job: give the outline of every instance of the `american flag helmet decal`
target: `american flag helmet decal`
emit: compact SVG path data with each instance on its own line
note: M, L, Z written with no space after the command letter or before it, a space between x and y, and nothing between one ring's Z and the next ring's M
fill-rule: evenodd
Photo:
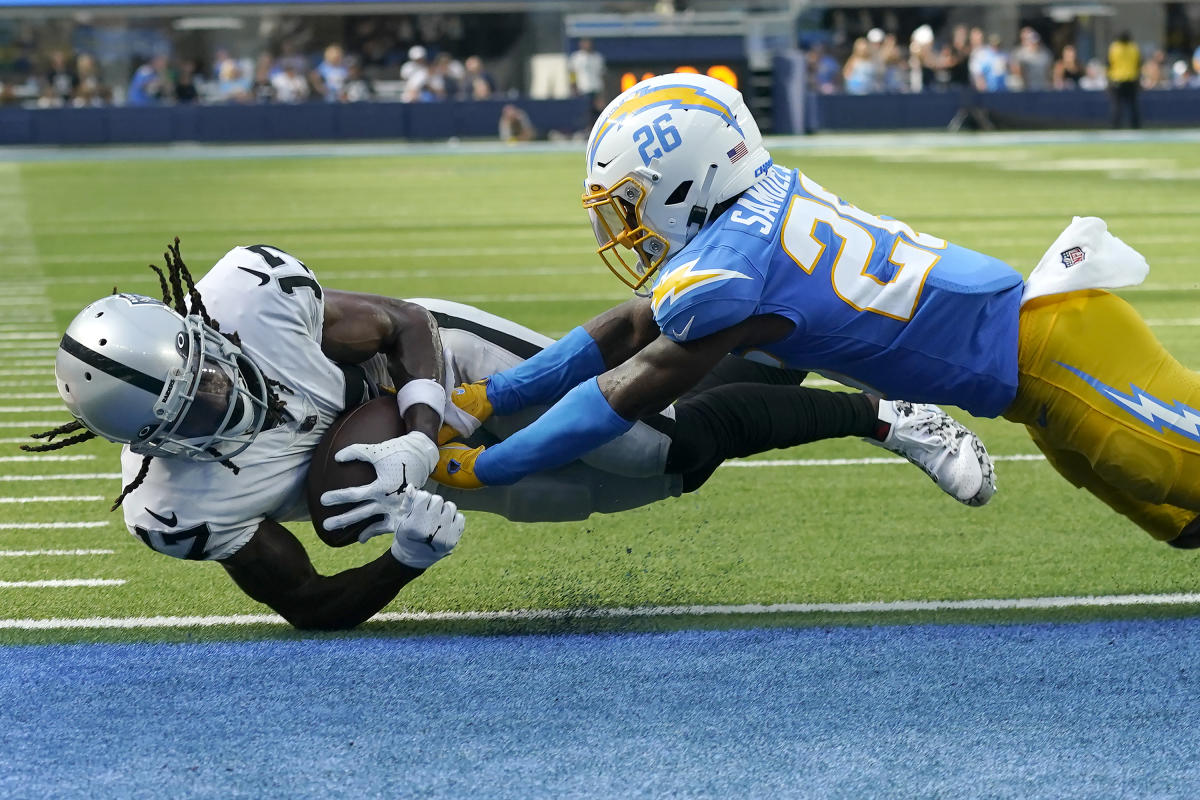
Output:
M726 153L731 163L735 163L747 154L747 147L744 141L741 141L733 148Z

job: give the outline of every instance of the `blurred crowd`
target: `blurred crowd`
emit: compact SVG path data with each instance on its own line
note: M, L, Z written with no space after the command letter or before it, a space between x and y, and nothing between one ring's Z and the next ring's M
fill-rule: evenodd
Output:
M1126 75L1114 78L1112 57L1081 60L1075 44L1064 44L1056 52L1046 45L1034 27L1021 27L1015 46L1005 47L1002 37L977 27L955 26L939 39L929 25L920 25L906 41L877 27L854 39L843 59L828 44L816 43L808 52L810 89L822 93L868 94L973 88L979 92L1060 90L1065 89L1104 90L1112 83L1128 82ZM1140 89L1200 88L1200 47L1194 53L1169 55L1161 48L1150 49L1148 58L1137 48L1137 82Z
M347 54L341 44L329 44L314 58L287 46L252 57L239 57L223 49L216 51L208 64L158 54L139 60L127 85L114 87L103 82L92 54L52 50L23 77L5 82L0 90L0 101L44 108L97 106L115 103L138 106L178 103L250 103L357 102L380 99L414 102L493 98L500 89L480 57L474 54L461 61L445 50L434 52L422 45L410 46L406 60L391 74L371 79L366 75L360 54Z

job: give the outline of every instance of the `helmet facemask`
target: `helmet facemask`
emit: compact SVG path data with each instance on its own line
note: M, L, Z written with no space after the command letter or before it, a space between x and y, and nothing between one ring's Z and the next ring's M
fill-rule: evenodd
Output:
M647 226L642 217L648 192L642 182L630 175L607 189L598 185L586 185L582 200L587 211L599 246L596 252L615 276L639 294L648 294L643 288L661 264L666 260L670 247L667 239ZM628 258L617 247L633 251L633 258Z
M146 424L128 444L133 452L144 455L181 457L196 461L219 461L228 459L246 450L264 426L269 406L266 382L256 365L225 337L205 324L199 316L191 315L183 318L185 329L176 336L176 349L187 361L171 370L162 393L152 407L154 416L162 421L157 425ZM217 445L232 446L232 450L219 451Z

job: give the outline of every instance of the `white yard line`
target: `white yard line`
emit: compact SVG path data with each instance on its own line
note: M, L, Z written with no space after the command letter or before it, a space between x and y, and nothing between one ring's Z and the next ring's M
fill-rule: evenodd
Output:
M119 586L125 584L126 580L116 579L52 579L48 580L16 581L0 581L0 589L9 588L62 588Z
M56 556L77 556L110 555L116 552L108 549L42 549L40 550L0 550L0 558L21 557Z
M662 617L762 616L788 614L871 614L928 611L981 610L1030 610L1047 609L1200 605L1200 594L1136 594L1130 595L1074 596L959 600L921 600L839 603L805 603L726 605L647 606L631 608L438 612L384 612L372 618L373 622L465 621L627 619ZM87 628L139 629L263 624L276 625L287 624L280 616L267 614L216 616L99 617L83 618L0 619L0 629L33 630Z
M907 459L888 457L875 457L873 458L841 459L772 459L750 460L732 460L724 462L720 467L743 468L810 467L883 465L908 464ZM1045 457L1040 454L1015 454L992 456L993 461L1018 462L1044 461Z
M95 460L96 456L88 454L68 455L59 455L37 454L39 455L21 456L6 456L0 457L0 462L62 462ZM54 424L52 423L28 423L33 425L46 424Z
M68 419L53 420L55 421L43 420L30 420L0 421L0 428L22 428L31 429L57 427L71 421ZM61 410L65 411L65 407Z
M58 496L11 497L0 497L0 504L20 504L43 503L70 502L95 502L105 499L100 495L62 495Z
M65 473L61 474L31 475L0 475L0 482L25 481L47 481L70 480L117 480L123 476L119 473Z
M5 394L0 394L0 402L12 400L42 400L61 399L59 394L51 392L45 392L41 393L27 393Z
M6 344L16 340L32 340L39 343L43 341L52 345L56 343L60 338L58 334L52 331L41 331L23 330L9 331L5 329L0 329L0 342L6 343L0 347L15 346Z
M106 527L110 523L103 521L72 521L70 522L36 522L14 523L0 523L0 530L46 530L69 529L89 529Z
M51 413L65 411L64 405L59 404L57 405L27 406L6 406L0 405L0 413ZM0 397L0 402L6 398Z

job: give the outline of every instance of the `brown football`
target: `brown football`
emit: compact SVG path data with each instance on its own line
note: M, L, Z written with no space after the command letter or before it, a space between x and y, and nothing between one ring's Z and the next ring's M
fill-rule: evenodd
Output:
M378 518L378 514L346 528L328 531L324 527L324 521L352 508L353 503L325 508L320 502L321 495L328 491L371 483L377 477L371 463L355 460L339 463L334 458L337 452L351 444L373 444L400 436L407 432L393 396L388 395L374 399L340 415L324 434L314 453L307 477L307 502L312 522L319 537L329 546L340 547L357 542L359 531Z

